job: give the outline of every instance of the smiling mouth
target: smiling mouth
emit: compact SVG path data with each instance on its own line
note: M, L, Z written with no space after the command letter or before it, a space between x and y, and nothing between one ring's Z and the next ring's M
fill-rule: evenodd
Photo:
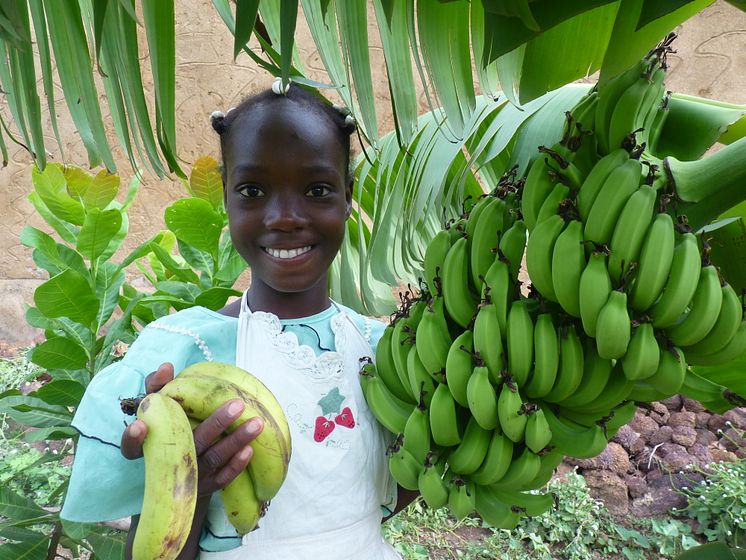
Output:
M311 250L312 246L306 246L298 248L290 249L275 249L267 247L263 248L266 253L275 258L282 259L291 259L306 253Z

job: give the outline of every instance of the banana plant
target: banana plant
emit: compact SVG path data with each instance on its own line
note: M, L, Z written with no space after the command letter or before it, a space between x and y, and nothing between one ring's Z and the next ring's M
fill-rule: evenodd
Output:
M600 69L602 81L621 72L675 27L711 4L715 0L583 0L562 3L551 0L334 0L213 0L214 9L234 36L234 57L247 56L259 67L276 76L319 87L303 77L303 69L295 47L295 31L299 16L305 18L329 77L328 87L336 88L357 119L366 144L378 151L380 131L373 100L379 95L370 72L369 2L383 49L397 137L402 146L410 143L418 133L416 84L433 84L425 89L432 110L449 117L441 132L461 142L480 105L473 84L476 78L484 95L495 97L500 88L513 104L525 104L545 93ZM107 132L112 131L134 169L144 169L160 177L172 172L184 176L179 160L175 110L176 19L173 0L86 0L55 2L39 0L8 0L0 5L0 152L7 163L9 141L28 149L42 170L52 149L45 138L41 118L50 118L60 160L64 160L55 107L56 83L60 84L67 108L86 149L89 166L117 170ZM143 89L142 41L147 43L154 89L154 103L148 103ZM99 101L105 97L111 117L105 118ZM743 2L731 1L743 10Z

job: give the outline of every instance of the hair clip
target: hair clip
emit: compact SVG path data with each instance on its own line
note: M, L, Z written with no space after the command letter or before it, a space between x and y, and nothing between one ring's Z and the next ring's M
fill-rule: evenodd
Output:
M276 77L271 87L272 91L277 95L285 95L289 91L290 83L290 78L287 84L283 85L281 77Z
M353 127L356 127L357 123L356 124L356 119L350 114L348 114L345 118L345 125Z

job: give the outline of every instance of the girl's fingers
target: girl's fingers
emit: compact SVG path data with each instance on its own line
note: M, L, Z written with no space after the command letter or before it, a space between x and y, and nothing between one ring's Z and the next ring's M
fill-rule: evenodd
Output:
M244 423L230 434L220 439L200 454L198 453L200 466L205 468L207 472L216 471L232 461L234 457L246 449L250 442L254 440L261 430L261 421L257 418L254 418Z
M214 443L241 414L244 408L244 404L242 400L238 399L234 399L223 404L206 419L197 426L193 431L197 455L199 456Z
M120 449L123 456L128 459L136 459L142 457L142 445L147 433L147 425L140 420L136 420L125 428L121 438Z
M224 488L237 477L239 473L247 467L253 454L253 450L250 446L246 446L233 455L227 463L221 468L216 471L213 476L213 481L216 486L215 490Z
M156 371L149 374L145 380L145 385L146 393L151 393L156 392L159 390L174 378L174 369L171 363L166 362L160 365Z

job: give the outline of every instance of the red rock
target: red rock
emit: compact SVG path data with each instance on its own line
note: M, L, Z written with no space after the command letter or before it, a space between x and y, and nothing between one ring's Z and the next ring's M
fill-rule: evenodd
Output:
M697 431L692 427L679 425L673 428L672 439L673 442L688 448L694 445L697 438Z
M687 411L695 413L695 414L701 412L705 411L705 407L698 401L684 397L683 400L683 408Z
M603 470L594 470L583 474L588 486L591 496L602 501L611 513L617 515L623 515L628 513L629 507L628 493L627 486L620 476L611 472Z
M699 429L703 429L707 428L708 424L711 414L707 412L699 412L695 414L695 428Z
M679 411L683 403L681 395L674 395L660 402L670 411Z
M731 425L742 430L746 430L746 409L741 408L739 409L732 409L724 413L723 416L727 422L731 422Z
M669 442L672 440L673 428L667 425L663 425L648 439L648 444L654 446L663 443Z
M696 443L707 446L717 441L718 437L714 433L709 430L705 429L695 429L696 435Z
M678 412L670 414L669 425L672 426L687 426L695 429L696 416L694 412L689 412L685 411L683 412Z
M659 426L657 422L648 416L639 411L638 411L633 419L630 423L629 426L643 438L646 440L652 436L659 428Z

